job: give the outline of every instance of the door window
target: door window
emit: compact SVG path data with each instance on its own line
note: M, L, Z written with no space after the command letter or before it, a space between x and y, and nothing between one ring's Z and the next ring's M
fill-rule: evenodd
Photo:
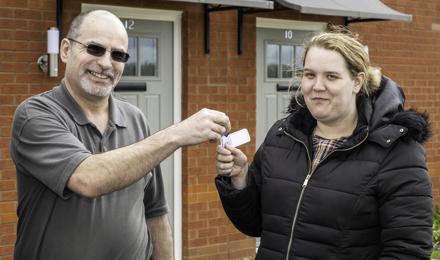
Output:
M158 77L158 38L151 37L129 36L128 52L131 57L125 65L123 76L146 77Z
M274 80L281 79L291 79L295 75L302 72L302 58L304 50L303 45L278 44L274 43L267 43L266 46L266 55L265 59L266 69L266 78Z
M267 77L270 78L279 78L279 45L273 44L267 44L266 49L266 65Z
M126 62L123 75L126 76L137 76L136 70L137 60L137 38L135 37L129 37L128 46L128 52L130 56L129 60Z

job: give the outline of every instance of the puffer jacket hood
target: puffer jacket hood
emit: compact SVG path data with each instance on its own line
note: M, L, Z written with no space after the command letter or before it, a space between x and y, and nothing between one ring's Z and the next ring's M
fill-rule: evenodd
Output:
M406 140L413 139L423 144L429 137L431 133L428 115L426 112L420 113L413 109L404 110L405 97L401 87L388 77L382 76L380 86L377 92L371 97L359 97L357 101L358 111L360 120L357 131L361 128L367 126L370 133L386 125L397 125L407 127L407 134L401 139ZM306 135L311 133L316 125L316 121L313 117L308 109L305 105L299 105L293 96L287 111L289 120L286 120L292 124L294 128L302 130ZM299 103L305 103L301 97Z

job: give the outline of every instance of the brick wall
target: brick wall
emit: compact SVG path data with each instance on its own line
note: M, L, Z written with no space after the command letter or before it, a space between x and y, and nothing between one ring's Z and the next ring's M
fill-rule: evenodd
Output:
M364 43L368 45L371 59L374 65L381 67L384 74L389 76L401 85L405 92L407 101L406 106L415 108L420 111L426 111L430 114L430 118L433 134L426 146L429 170L433 184L433 193L436 203L440 203L440 141L438 133L440 125L440 96L439 92L440 86L440 80L439 76L440 70L440 2L435 0L422 1L398 0L384 0L383 2L402 12L412 14L414 20L410 23L392 21L384 22L371 22L352 25L353 30L359 33Z
M193 4L171 3L162 0L150 1L129 0L124 2L124 6L184 10L182 30L183 42L183 78L182 117L186 117L204 107L222 110L230 116L233 129L248 128L254 141L256 108L255 19L253 15L246 15L244 23L244 43L243 54L239 56L236 51L236 11L219 12L211 14L211 53L205 56L203 44L203 8L199 5ZM17 105L28 96L47 90L58 83L61 78L50 78L40 72L35 62L46 49L46 28L56 25L55 16L56 0L33 1L25 0L0 0L0 260L11 259L15 239L16 219L16 193L15 172L8 153L11 118ZM374 22L351 25L369 47L373 63L383 68L383 72L402 84L406 92L408 105L430 112L434 133L427 146L429 166L434 185L434 194L439 202L440 174L440 152L436 132L440 123L439 108L435 107L440 97L436 90L440 82L436 77L440 71L439 47L440 31L431 30L440 27L440 18L436 17L440 9L436 1L429 0L422 3L406 0L384 0L384 2L397 9L414 15L412 23L394 22ZM254 255L255 240L241 234L232 226L222 210L214 184L215 169L214 164L215 144L205 144L183 149L183 259L243 259ZM63 28L65 33L71 20L80 10L81 0L64 1ZM326 21L328 17L298 15L291 12L283 12L263 15L269 17ZM256 148L253 141L243 147L246 154L251 157ZM92 3L117 5L119 1L102 0L87 2ZM332 23L341 23L341 19L333 18ZM60 63L61 75L64 66Z
M16 191L15 170L9 157L8 144L9 146L10 127L13 113L17 105L30 95L47 90L59 80L51 79L43 75L39 70L36 64L37 58L45 51L46 41L46 31L49 26L55 26L55 1L28 1L24 0L12 1L0 0L0 7L0 260L12 259L13 245L15 241L16 219Z
M237 40L236 31L237 17L235 11L211 13L211 42L209 55L204 55L203 16L203 10L200 5L196 10L187 13L184 27L186 31L184 67L185 80L184 101L185 114L191 114L204 107L220 110L228 114L231 120L233 130L248 128L255 139L256 86L255 47L255 27L254 20L248 17L245 18L244 27L246 37L244 41L243 54L237 55ZM205 144L185 149L184 154L184 176L183 195L184 205L183 230L184 238L183 251L185 259L238 259L255 254L255 239L248 239L234 228L226 217L219 201L216 189L214 184L215 168L214 160L216 145L212 144ZM245 148L246 153L252 155L255 149L254 144L248 144Z

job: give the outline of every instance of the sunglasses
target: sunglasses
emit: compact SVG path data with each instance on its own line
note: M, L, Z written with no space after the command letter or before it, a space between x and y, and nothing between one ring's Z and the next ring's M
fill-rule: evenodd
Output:
M70 41L83 45L86 49L87 53L94 56L99 57L103 56L107 51L108 50L104 47L94 43L86 44L80 42L76 40L70 38L66 38ZM111 57L114 61L123 63L127 62L129 58L129 54L125 52L117 50L112 50L110 51Z

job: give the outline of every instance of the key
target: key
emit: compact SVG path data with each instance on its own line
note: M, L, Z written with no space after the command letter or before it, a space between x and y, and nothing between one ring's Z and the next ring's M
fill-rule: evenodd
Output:
M250 141L250 136L248 130L245 128L235 132L224 135L221 138L221 145L223 148L226 144L233 147L237 147Z

